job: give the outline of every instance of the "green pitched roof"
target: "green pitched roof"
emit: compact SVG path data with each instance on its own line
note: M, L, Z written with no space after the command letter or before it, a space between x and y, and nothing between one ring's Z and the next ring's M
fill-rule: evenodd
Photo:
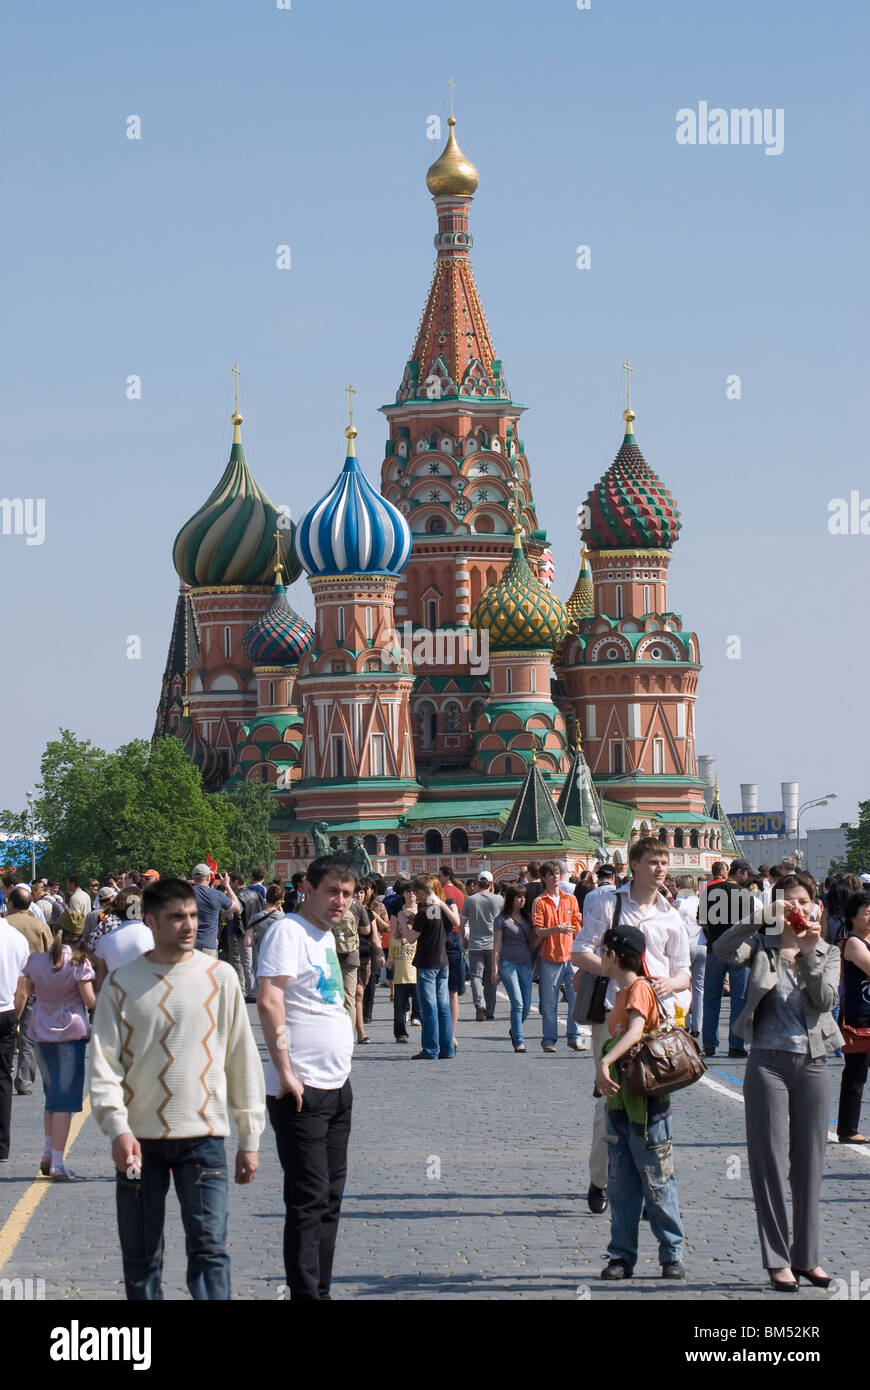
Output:
M522 842L536 844L543 841L561 843L568 840L568 829L542 777L535 758L529 764L523 784L517 796L498 843Z
M603 824L602 812L598 795L593 783L590 771L581 747L578 742L573 755L570 767L558 796L557 807L567 826L587 827L595 817Z

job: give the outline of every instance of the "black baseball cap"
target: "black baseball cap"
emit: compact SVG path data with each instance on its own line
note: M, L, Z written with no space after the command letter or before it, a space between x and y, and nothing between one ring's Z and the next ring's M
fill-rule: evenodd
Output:
M630 950L643 957L646 945L645 938L642 931L635 927L620 924L607 930L602 941L602 946L607 949L612 949L620 947Z
M615 869L611 864L606 864L599 867L596 872L598 878L607 877L611 878L615 876Z

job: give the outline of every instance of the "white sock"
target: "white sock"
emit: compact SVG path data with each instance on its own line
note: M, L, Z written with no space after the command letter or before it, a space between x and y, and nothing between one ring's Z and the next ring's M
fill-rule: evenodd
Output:
M46 1159L50 1158L52 1153L50 1136L46 1136L44 1141L43 1158Z
M60 1169L63 1167L64 1151L60 1149L60 1151L52 1149L51 1152L51 1167L55 1169Z

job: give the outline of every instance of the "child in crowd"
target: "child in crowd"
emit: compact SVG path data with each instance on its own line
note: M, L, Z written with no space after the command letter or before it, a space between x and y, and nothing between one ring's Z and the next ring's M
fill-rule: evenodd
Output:
M596 1074L596 1088L607 1097L608 1186L607 1191L611 1213L611 1239L608 1248L609 1262L600 1277L609 1280L631 1278L637 1258L639 1227L644 1203L653 1235L657 1238L663 1279L685 1279L685 1270L681 1261L683 1236L672 1156L669 1097L631 1096L621 1084L617 1067L613 1065L647 1034L657 1033L660 1025L656 996L644 968L645 939L640 928L620 925L605 932L601 947L601 973L614 979L620 987L607 1022L612 1041L606 1042Z

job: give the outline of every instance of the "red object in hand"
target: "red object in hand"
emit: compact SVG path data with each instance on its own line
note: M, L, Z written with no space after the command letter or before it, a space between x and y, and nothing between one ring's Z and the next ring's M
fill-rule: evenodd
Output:
M797 936L801 935L808 929L809 925L798 908L791 908L786 914L785 920L790 925Z

